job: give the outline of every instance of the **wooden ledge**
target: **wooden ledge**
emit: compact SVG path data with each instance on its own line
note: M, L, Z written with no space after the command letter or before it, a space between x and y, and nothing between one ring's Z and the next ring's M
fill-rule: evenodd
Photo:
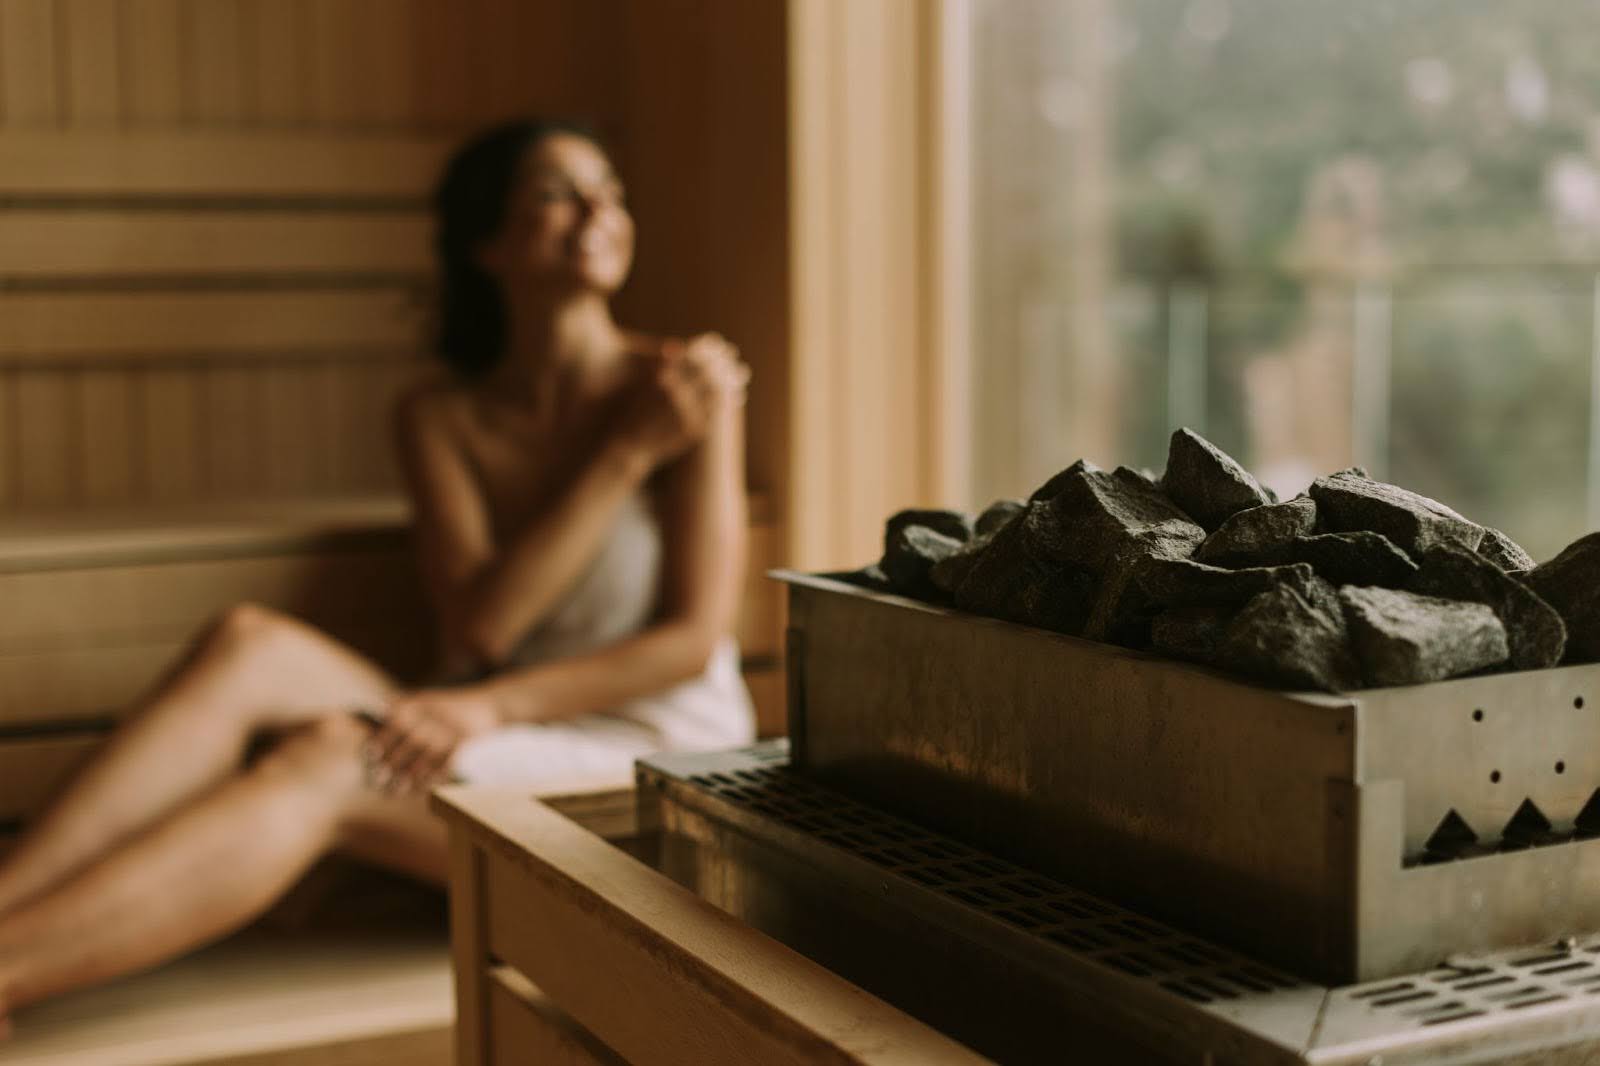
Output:
M403 543L410 522L406 503L396 496L313 501L267 501L247 503L144 507L134 510L98 510L8 517L0 520L0 572L56 570L156 562L245 557L346 546Z
M152 972L18 1012L15 1039L0 1052L6 1066L156 1066L162 1064L281 1066L431 1066L448 1060L453 1012L448 949L443 928L392 931L385 934L321 932L292 936L258 928Z
M408 505L402 497L390 496L150 506L124 509L101 508L0 517L0 573L55 570L202 559L236 558L345 547L401 546L407 538L410 520ZM772 525L772 508L765 496L751 496L750 513L753 528Z

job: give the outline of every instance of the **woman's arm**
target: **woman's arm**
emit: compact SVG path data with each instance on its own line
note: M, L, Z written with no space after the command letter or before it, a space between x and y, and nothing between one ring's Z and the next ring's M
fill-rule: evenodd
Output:
M505 546L496 545L482 493L437 394L415 393L397 408L397 436L402 465L413 500L424 577L439 619L445 669L463 671L502 664L522 637L548 613L592 561L623 506L664 456L678 451L701 432L708 389L684 359L667 358L630 407L622 431L608 435L548 507L542 508Z
M697 339L683 355L696 390L684 409L674 408L678 432L702 435L702 440L665 471L662 488L665 546L660 608L657 619L641 633L600 651L537 667L512 671L478 684L415 692L389 705L386 723L370 744L371 758L383 765L393 788L420 788L441 777L456 746L466 738L509 721L549 720L604 709L669 687L702 672L718 638L731 629L738 604L745 555L746 509L743 487L742 408L748 372L725 341L714 337ZM474 567L491 567L494 549L487 513L463 455L445 439L425 411L402 412L402 438L412 441L406 460L409 479L418 495L419 532L424 542L424 564L434 588L472 580ZM659 413L641 412L661 440ZM406 418L422 419L421 426L403 427ZM433 524L423 524L424 513L437 516Z
M504 673L475 688L497 706L506 721L543 721L613 708L632 699L658 692L701 674L717 642L734 627L744 576L748 519L744 488L743 369L723 384L706 437L666 471L660 493L665 547L660 603L656 619L639 633L594 652Z

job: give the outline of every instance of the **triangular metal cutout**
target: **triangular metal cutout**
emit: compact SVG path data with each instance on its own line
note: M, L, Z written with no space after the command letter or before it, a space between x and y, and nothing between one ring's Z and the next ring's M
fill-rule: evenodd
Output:
M1552 825L1531 799L1525 799L1502 830L1501 843L1502 848L1516 848L1529 847L1551 842Z
M1600 836L1600 788L1597 788L1576 817L1574 823L1578 837L1591 837Z
M1455 809L1450 809L1424 844L1424 862L1440 862L1455 858L1478 842L1478 836Z

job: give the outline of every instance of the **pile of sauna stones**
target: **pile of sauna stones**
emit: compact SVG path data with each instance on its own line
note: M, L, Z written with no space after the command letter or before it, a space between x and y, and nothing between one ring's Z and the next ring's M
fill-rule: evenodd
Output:
M983 615L1193 661L1287 688L1338 691L1422 683L1476 672L1535 669L1600 659L1600 533L1589 534L1540 566L1503 533L1477 524L1433 500L1349 468L1319 479L1302 496L1280 502L1236 461L1189 429L1173 434L1163 476L1123 467L1108 472L1082 460L1058 473L1025 500L1000 500L977 516L942 510L908 510L888 520L882 561L848 577L857 584Z

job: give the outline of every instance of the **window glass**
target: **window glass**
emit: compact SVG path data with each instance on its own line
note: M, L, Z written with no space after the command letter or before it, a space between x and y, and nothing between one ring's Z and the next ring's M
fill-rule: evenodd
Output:
M1314 476L1356 463L1508 532L1542 559L1597 523L1593 374L1600 253L1600 65L1592 46L1600 3L1583 0L978 0L970 5L974 372L973 487L982 498L1023 494L1074 457L1160 469L1170 428L1189 424L1244 461L1281 493L1299 492Z

